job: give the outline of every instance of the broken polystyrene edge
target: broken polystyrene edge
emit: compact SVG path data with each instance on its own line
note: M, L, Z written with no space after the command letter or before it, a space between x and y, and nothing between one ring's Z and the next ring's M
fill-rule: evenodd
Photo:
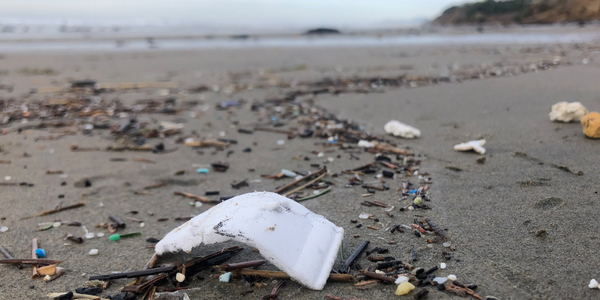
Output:
M472 150L480 154L485 154L486 150L483 146L484 146L486 142L485 138L480 140L475 140L455 145L454 148L455 151L468 151Z
M396 120L391 120L384 125L384 130L386 133L405 138L411 139L420 137L421 133L419 129L416 128L403 123Z
M569 122L576 121L580 121L589 111L579 102L570 102L563 101L552 105L551 111L549 115L551 121Z
M232 240L240 241L258 249L265 258L300 283L312 289L321 290L329 276L343 237L343 229L330 222L322 216L313 213L300 204L278 194L267 192L256 192L238 196L221 203L170 232L156 245L155 250L157 254L182 250L189 253L196 245L211 244Z

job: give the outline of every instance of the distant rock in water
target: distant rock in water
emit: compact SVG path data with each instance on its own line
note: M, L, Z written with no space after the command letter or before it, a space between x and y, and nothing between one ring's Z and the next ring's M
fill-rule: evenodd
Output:
M340 31L336 29L326 28L318 28L310 30L309 30L303 34L308 35L315 35L334 34L341 34L341 32Z
M487 0L478 2L466 4L461 6L455 6L448 9L439 16L434 23L445 25L476 24L548 24L553 23L576 22L583 24L588 21L600 20L600 0L506 0L502 1L494 0Z

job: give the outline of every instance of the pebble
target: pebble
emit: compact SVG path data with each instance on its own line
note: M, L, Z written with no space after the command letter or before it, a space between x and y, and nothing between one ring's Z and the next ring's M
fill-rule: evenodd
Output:
M95 234L90 232L91 233L86 233L85 236L85 238L89 239L94 238Z
M104 237L105 234L101 232L96 234L98 237Z
M446 242L442 244L444 245L443 246L447 248L451 246L451 243L450 242Z
M361 213L359 216L360 219L368 219L370 215L371 214L365 213Z
M446 263L441 263L440 265L440 269L446 269L447 266Z
M201 203L203 202L197 201L195 203L195 207L202 207L203 204Z
M0 232L7 232L8 231L8 227L4 227L6 226L0 228Z
M145 223L141 222L143 223L141 223L138 225L142 228L145 227Z
M451 274L447 276L447 279L452 281L456 281L457 279L456 275Z
M222 282L229 282L232 274L231 272L228 272L223 274L219 277L219 281Z
M589 284L588 287L592 289L594 288L598 288L599 286L599 284L597 280L593 279L591 279Z
M412 284L408 282L404 282L399 285L398 286L396 291L395 294L399 296L408 294L409 293L416 287Z
M56 228L60 227L62 224L61 222L55 222L54 224L53 222L53 227Z
M95 256L98 255L98 249L91 249L88 254L91 256Z
M176 276L176 280L181 283L181 282L185 281L186 276L185 275L181 273L177 273Z
M5 176L5 180L7 181L11 180L11 176Z

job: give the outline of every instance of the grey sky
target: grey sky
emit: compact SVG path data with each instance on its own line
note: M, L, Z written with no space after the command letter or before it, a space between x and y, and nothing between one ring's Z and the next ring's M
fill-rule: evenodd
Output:
M127 20L156 19L215 24L247 25L266 24L309 25L343 25L347 26L407 20L418 18L432 18L451 5L463 3L465 0L298 0L294 1L290 0L0 0L0 18L53 19Z

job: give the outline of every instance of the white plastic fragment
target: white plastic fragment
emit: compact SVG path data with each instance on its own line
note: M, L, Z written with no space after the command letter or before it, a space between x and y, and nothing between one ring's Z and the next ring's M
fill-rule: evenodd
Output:
M440 269L446 269L447 266L446 263L440 263Z
M373 215L371 214L365 213L361 213L359 216L360 219L367 219L371 216Z
M158 255L179 250L190 252L193 247L203 244L211 244L234 240L239 241L256 248L270 262L302 284L312 289L321 290L329 276L342 240L344 230L321 216L313 213L302 205L283 196L269 192L255 192L238 196L220 204L197 216L170 232L156 245L155 250Z
M5 180L8 181L12 180L11 179L11 176L5 176Z
M456 281L457 279L456 275L451 274L447 276L447 279L452 281Z
M599 284L597 280L593 279L591 279L589 285L588 283L588 287L591 289L600 287L599 286Z
M144 224L143 222L139 224L140 229L141 228L145 227L145 222Z
M92 249L89 251L89 255L91 256L95 256L98 255L98 249Z
M444 245L442 246L447 248L451 246L451 242L445 242L442 244Z
M57 228L61 226L63 224L60 222L54 222L53 225L54 228Z
M482 147L484 146L486 142L485 138L481 140L475 140L455 145L454 148L455 151L468 151L472 150L480 154L485 154L486 150L486 149Z
M443 284L449 279L445 277L437 277L432 280L436 282L439 284Z
M413 127L395 120L391 120L385 124L384 129L386 133L405 138L411 139L420 137L421 133L419 129Z
M3 233L8 231L8 227L4 226L0 228L0 232L4 232Z
M95 234L91 232L85 234L85 238L88 239L94 238Z
M98 237L103 237L106 235L104 233L100 232L96 234Z
M365 140L361 140L358 142L358 146L361 147L363 147L368 148L373 147L376 145L373 143Z
M550 120L552 121L569 122L576 121L580 121L584 115L588 114L588 110L579 102L573 102L569 103L565 101L559 102L553 105L549 114Z
M181 283L181 282L185 281L186 276L185 275L181 273L177 273L176 276L176 280Z
M400 276L396 279L395 284L397 284L398 285L403 283L404 282L408 282L408 277L404 276Z
M225 273L221 275L220 274L219 281L222 282L229 282L232 274L231 272L227 272Z
M289 177L295 177L296 175L296 173L292 171L286 169L282 169L281 172L282 174L283 172L284 176Z
M284 145L285 143L285 141L283 140L278 140L277 143L279 145Z

